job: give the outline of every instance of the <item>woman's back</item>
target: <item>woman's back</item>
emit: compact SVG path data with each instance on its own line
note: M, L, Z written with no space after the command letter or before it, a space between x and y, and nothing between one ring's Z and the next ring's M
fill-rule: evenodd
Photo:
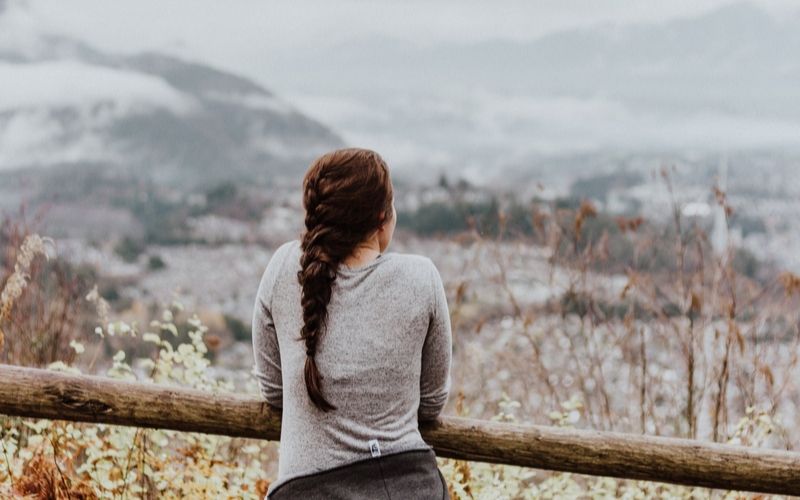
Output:
M270 491L292 478L329 469L379 455L383 456L409 450L430 449L418 432L418 420L435 418L446 402L450 388L451 332L444 288L437 269L428 257L390 252L354 269L339 265L328 306L325 332L317 344L315 357L325 397L337 409L326 412L316 407L309 398L304 377L306 347L299 339L303 321L298 273L302 251L300 241L294 240L284 244L276 251L263 275L257 297L253 323L253 338L257 375L263 395L271 405L283 408L279 474Z

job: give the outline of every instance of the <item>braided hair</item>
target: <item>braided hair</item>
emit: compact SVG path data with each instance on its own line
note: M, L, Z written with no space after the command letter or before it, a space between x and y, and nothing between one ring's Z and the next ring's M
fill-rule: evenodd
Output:
M306 173L303 182L303 205L305 209L305 230L301 242L302 254L297 277L302 288L301 300L303 321L299 340L304 341L306 350L304 378L310 400L319 409L327 412L336 409L323 395L320 372L315 359L319 342L326 328L327 310L339 265L348 256L392 215L392 187L387 165L375 151L357 148L347 148L326 153L313 162Z

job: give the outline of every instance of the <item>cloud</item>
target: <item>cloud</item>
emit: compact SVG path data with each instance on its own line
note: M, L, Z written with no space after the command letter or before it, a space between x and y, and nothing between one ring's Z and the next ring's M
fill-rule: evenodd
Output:
M32 165L44 165L56 162L89 161L111 161L119 159L119 153L105 138L109 125L118 118L157 109L165 109L177 114L185 114L196 108L194 101L158 78L126 70L94 66L77 61L62 60L25 64L0 62L0 81L4 83L0 97L0 169L19 167L20 160Z
M465 119L473 124L474 130L481 132L470 140L480 142L482 134L486 143L504 143L512 150L527 150L540 153L554 153L609 148L630 149L675 149L692 148L725 150L767 147L797 147L800 134L800 121L749 115L700 107L690 110L675 111L661 107L649 107L601 97L582 98L558 96L554 97L516 96L479 92L471 96L474 101L473 111Z
M82 161L114 161L120 158L119 153L109 144L98 129L96 123L80 117L72 121L68 130L53 119L48 110L39 109L23 111L15 113L0 122L0 170L20 167L20 161L24 161L25 165L44 166L49 164ZM66 133L70 134L69 140L63 140Z
M0 110L68 106L89 107L99 103L111 103L121 114L158 107L168 109L176 113L186 113L194 107L192 100L159 78L130 71L95 66L76 61L61 60L27 64L20 64L0 62L0 79L3 83L3 90L0 94Z
M485 167L513 162L532 154L562 154L608 149L645 150L691 149L710 150L729 150L768 147L799 147L800 122L772 117L754 116L699 107L687 110L673 110L662 107L648 107L602 97L516 95L479 89L465 90L450 89L446 91L430 90L428 94L376 96L377 101L361 100L348 96L295 96L295 100L343 133L348 143L377 148L400 171L412 171L421 166Z

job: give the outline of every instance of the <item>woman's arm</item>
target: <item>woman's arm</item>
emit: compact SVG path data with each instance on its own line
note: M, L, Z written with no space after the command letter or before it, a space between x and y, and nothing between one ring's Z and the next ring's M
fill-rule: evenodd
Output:
M270 406L282 409L282 377L280 353L276 330L271 311L273 290L279 272L283 265L283 251L287 250L283 245L272 256L262 276L255 302L252 323L252 338L255 361L254 374L258 382L261 394Z
M431 261L433 288L433 306L427 334L423 345L420 384L420 404L418 414L418 420L431 420L436 418L441 412L447 402L451 386L451 377L450 373L452 352L452 336L450 318L445 290L439 272Z

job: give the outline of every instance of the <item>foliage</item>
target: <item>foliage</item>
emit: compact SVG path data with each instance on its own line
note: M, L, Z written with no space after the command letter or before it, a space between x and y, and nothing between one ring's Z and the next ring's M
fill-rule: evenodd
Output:
M127 236L118 242L114 249L115 253L123 259L127 263L136 262L139 257L145 250L145 243L136 239Z
M155 271L166 268L166 264L160 256L156 255L151 255L148 259L148 270Z
M468 404L476 408L476 418L491 418L484 396L502 391L519 402L528 422L546 423L546 415L577 392L581 397L583 427L601 430L641 433L725 442L738 436L737 422L752 417L753 407L772 423L757 441L773 448L798 449L800 432L795 423L800 395L795 381L800 374L800 307L800 278L791 273L777 274L772 267L758 263L734 247L714 248L703 228L684 218L665 172L664 177L670 199L670 224L653 224L639 217L621 217L596 229L590 227L603 217L587 202L565 206L554 203L531 216L538 243L491 240L474 235L450 246L462 257L451 310L459 347L454 365ZM732 213L723 192L714 192L727 217ZM624 258L613 258L613 239L621 240Z
M23 224L14 224L6 219L0 227L0 286L3 290L0 302L0 362L12 362L33 366L43 366L70 353L69 342L84 336L87 326L85 319L88 309L81 300L86 283L95 279L95 273L88 268L75 266L59 258L55 251L55 241L29 233Z
M620 170L615 172L601 174L579 179L572 183L570 191L572 196L578 199L582 199L586 198L601 201L605 201L608 193L615 189L622 189L632 187L643 182L644 178L640 173L633 171Z
M438 463L446 479L451 498L455 500L537 499L586 498L604 499L621 498L625 499L664 498L676 499L691 498L696 500L717 498L732 499L742 498L742 494L735 492L716 492L711 490L643 481L630 481L604 477L598 478L565 473L553 473L533 470L521 467L469 462L458 460L438 458ZM729 442L757 446L773 431L773 424L768 415L751 408L737 425L736 436ZM552 424L561 427L574 427L581 418L584 408L581 397L575 393L569 400L561 403L561 409L552 411L548 416ZM499 411L492 420L518 422L515 412L523 405L504 394L498 402ZM458 406L459 415L466 415L470 412L463 407L463 398Z
M263 498L269 484L262 466L274 458L274 443L200 434L93 424L85 424L56 421L3 418L1 422L3 459L0 463L0 484L15 495L31 495L40 498ZM125 351L118 351L104 375L113 378L164 384L175 384L207 391L234 391L232 383L211 378L204 335L207 329L196 316L190 315L187 322L192 328L188 334L190 340L174 348L168 339L177 336L176 316L184 314L180 305L176 303L163 311L161 318L151 322L148 331L138 332L136 326L119 321L109 322L97 327L95 333L101 345L108 337L121 336L137 337L152 348L153 356L140 361L136 370L127 362ZM51 364L48 369L79 372L76 367L59 361ZM79 357L90 352L82 343L73 342L72 346ZM256 392L255 381L250 378L246 390Z
M252 342L251 330L250 332L251 327L236 317L226 314L223 317L226 327L232 334L236 341L241 341Z

